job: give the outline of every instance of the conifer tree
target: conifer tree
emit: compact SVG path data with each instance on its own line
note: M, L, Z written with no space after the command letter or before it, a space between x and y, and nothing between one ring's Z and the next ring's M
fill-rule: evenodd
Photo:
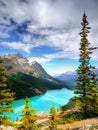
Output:
M25 130L35 130L36 129L37 130L37 125L35 124L37 119L36 113L36 109L35 108L31 108L31 106L30 101L28 97L26 97L26 101L24 109L22 111L22 116L21 114L22 118L22 123L20 127L21 128L23 128Z
M89 24L87 20L87 16L86 16L85 12L84 12L81 25L82 25L82 28L80 33L81 39L80 46L79 51L80 49L80 58L79 60L80 64L77 70L78 76L77 82L74 93L77 94L79 94L74 98L76 99L76 103L80 109L83 113L88 114L89 110L90 112L93 111L94 113L95 109L97 112L98 108L98 89L97 82L98 80L95 73L94 74L93 69L95 69L95 67L91 65L90 61L91 59L90 54L92 54L92 51L98 48L94 47L90 47L90 44L87 37L90 29Z
M0 56L0 124L3 124L5 122L6 123L8 121L9 117L3 115L5 111L6 112L12 112L13 110L10 106L10 104L14 101L14 97L15 93L11 92L11 91L7 86L6 81L7 81L5 68L2 66L2 62L3 62L2 58Z
M52 130L57 130L57 123L56 119L57 111L54 105L53 104L50 110L50 127L48 127Z

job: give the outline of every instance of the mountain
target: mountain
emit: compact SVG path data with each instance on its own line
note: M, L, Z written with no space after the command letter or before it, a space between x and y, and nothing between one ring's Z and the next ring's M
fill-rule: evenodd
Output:
M42 67L39 63L35 61L30 64L29 63L28 59L24 57L20 54L14 54L12 55L8 54L3 56L2 55L3 62L3 66L5 67L8 79L7 82L8 87L13 91L16 92L16 99L21 99L26 97L26 96L30 97L41 94L45 93L47 90L52 89L58 89L62 88L67 87L63 81L60 81L50 76Z
M12 55L8 54L3 56L2 55L3 61L3 66L6 68L8 76L9 75L14 74L18 74L16 73L21 72L27 74L31 74L36 77L40 77L43 76L45 75L43 74L48 75L47 72L46 74L43 68L36 62L35 62L30 65L28 59L24 57L20 54L14 54ZM44 73L42 73L43 71Z
M60 80L64 81L67 86L72 88L73 90L75 86L75 82L78 76L76 72L74 70L73 72L69 71L71 72L66 72L54 78L56 78Z
M70 72L66 72L62 74L56 76L56 78L60 79L61 80L65 80L63 81L67 80L65 81L76 78L77 74L75 71L68 71Z
M78 77L77 73L76 72L76 71L71 72L70 70L70 72L66 72L60 75L55 77L56 78L59 80L61 80L65 82L66 86L70 87L74 89L75 85L76 85L76 81ZM96 68L93 72L97 74L98 77L98 68Z
M51 79L52 78L42 67L38 62L35 61L31 63L31 67L37 72L38 72L38 76L41 77L48 79L49 77Z

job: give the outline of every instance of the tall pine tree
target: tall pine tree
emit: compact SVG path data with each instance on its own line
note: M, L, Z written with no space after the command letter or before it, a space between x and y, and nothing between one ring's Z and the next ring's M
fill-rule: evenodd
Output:
M20 129L23 128L25 130L35 130L36 129L37 130L36 119L37 121L36 110L35 108L31 108L31 106L30 101L28 97L26 97L26 101L24 109L22 111L22 116L21 114L22 118L22 123L19 127Z
M6 82L7 81L5 68L2 66L2 62L3 62L2 58L0 56L0 124L3 124L5 121L5 124L8 120L8 117L3 115L5 111L6 112L10 112L14 110L10 107L10 105L14 100L14 95L16 94L10 91L12 90L8 89Z
M80 46L79 51L80 49L80 58L79 60L80 64L77 70L78 76L77 82L74 93L77 94L79 94L74 98L76 99L76 103L80 109L83 113L88 114L90 112L97 112L98 110L98 89L97 82L98 80L95 73L94 74L93 69L95 69L95 67L91 65L90 60L91 59L90 54L92 54L92 51L98 48L94 47L90 47L90 44L87 37L90 29L89 24L87 20L87 16L86 16L85 12L84 12L81 25L82 25L82 28L80 33L81 39Z
M57 130L57 120L56 122L57 111L54 105L52 105L52 107L50 109L50 123L49 130Z

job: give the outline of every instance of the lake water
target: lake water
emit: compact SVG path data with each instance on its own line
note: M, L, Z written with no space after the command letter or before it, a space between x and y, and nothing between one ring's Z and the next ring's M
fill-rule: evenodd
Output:
M73 91L69 90L64 88L65 89L55 90L50 90L45 93L45 94L37 96L35 96L31 98L30 97L30 102L32 106L32 107L37 109L37 113L43 112L45 113L49 113L50 109L53 103L57 109L61 106L66 104L69 100L72 96L73 98L74 93L73 95ZM16 119L16 118L20 119L20 115L23 108L24 108L25 100L26 99L21 99L23 100L18 100L12 104L12 106L15 110L14 113L7 113L7 115L9 115L12 119L14 122Z

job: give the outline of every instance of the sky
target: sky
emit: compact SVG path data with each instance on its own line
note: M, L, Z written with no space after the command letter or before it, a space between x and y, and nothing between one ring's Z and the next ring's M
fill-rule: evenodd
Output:
M76 70L79 64L78 62L79 56L79 50L80 38L79 34L81 30L81 22L83 14L85 10L89 23L90 28L91 26L91 30L88 37L89 41L90 42L92 47L98 47L98 13L98 0L0 0L0 55L21 53L20 54L29 59L30 63L36 60L37 62L41 64L44 69L51 75L54 75L63 73L68 71L72 71ZM92 55L92 65L95 65L98 69L98 50L95 50L93 54Z

